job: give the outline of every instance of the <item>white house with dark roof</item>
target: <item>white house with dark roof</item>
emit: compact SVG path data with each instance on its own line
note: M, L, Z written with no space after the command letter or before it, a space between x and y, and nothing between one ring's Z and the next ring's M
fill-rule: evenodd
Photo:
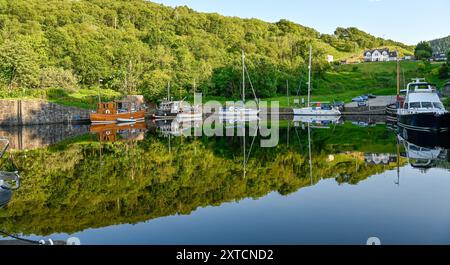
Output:
M385 48L384 49L380 49L366 50L364 53L364 61L367 62L380 62L393 61L397 60L397 52L393 51L392 53L389 49Z

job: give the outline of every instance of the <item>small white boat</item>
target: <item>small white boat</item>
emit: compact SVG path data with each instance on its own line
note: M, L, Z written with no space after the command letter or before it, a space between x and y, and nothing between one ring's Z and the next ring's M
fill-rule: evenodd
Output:
M302 108L295 108L293 109L294 115L309 116L340 116L341 112L336 108L326 104L316 103L319 105L315 106Z
M257 118L261 110L245 107L245 89L246 91L245 80L246 80L245 75L247 69L245 65L245 55L243 50L242 53L242 101L233 106L224 107L218 111L218 115L226 119L242 119L248 116ZM257 102L256 94L252 86L252 90L255 97L255 102ZM247 74L248 76L248 71Z
M307 107L301 108L293 108L293 111L294 115L309 116L338 116L342 115L338 108L334 107L332 107L329 103L323 102L311 102L311 69L312 69L311 65L312 61L312 46L310 46L310 50L308 70L308 103ZM316 106L311 106L313 104Z
M341 117L339 116L315 116L309 115L303 116L297 115L299 116L294 116L293 122L312 123L325 123L329 124L330 123L335 124L339 123Z

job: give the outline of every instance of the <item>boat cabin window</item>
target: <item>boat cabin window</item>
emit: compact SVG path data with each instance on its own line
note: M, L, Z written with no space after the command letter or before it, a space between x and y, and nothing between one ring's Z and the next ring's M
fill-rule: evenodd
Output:
M440 109L444 109L444 107L442 103L438 102L433 102L434 107Z
M421 108L421 106L420 102L411 102L413 103L409 103L410 108Z
M433 106L431 102L422 102L421 105L422 103L422 108L433 108Z

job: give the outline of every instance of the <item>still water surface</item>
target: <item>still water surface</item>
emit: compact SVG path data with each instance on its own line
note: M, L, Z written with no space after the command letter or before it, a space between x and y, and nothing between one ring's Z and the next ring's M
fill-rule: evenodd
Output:
M242 137L183 137L171 132L172 124L147 124L146 128L110 129L108 133L83 127L52 131L70 131L67 138L42 136L39 140L39 133L22 133L21 146L26 146L22 135L33 135L32 142L39 141L41 145L11 150L2 160L1 170L7 171L18 170L21 176L21 187L13 193L8 204L0 209L0 229L32 239L52 238L65 240L70 236L77 236L83 244L365 244L368 237L377 237L385 244L450 244L450 169L447 147L425 147L412 139L404 140L386 125L351 121L333 125L310 126L297 122L281 121L279 145L272 148L260 148L260 136L250 136Z

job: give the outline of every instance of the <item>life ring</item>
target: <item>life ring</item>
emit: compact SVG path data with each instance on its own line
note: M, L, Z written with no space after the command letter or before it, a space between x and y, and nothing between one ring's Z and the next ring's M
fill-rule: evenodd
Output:
M106 110L105 113L106 114L110 114L110 110Z

